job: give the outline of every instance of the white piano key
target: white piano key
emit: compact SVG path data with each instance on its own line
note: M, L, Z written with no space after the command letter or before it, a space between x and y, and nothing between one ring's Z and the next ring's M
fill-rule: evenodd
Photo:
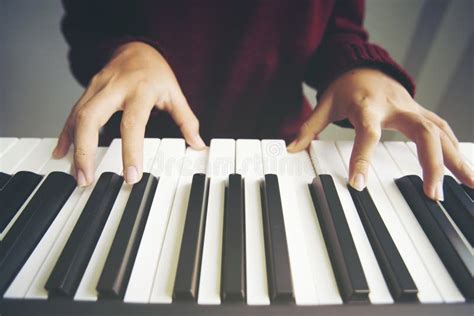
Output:
M18 140L18 138L8 137L3 137L5 138L0 138L0 157L4 155Z
M41 172L46 175L47 174L54 171L60 171L74 175L73 169L74 165L74 151L72 147L72 145L68 152L63 158L59 159L53 159L55 158L50 159L42 169ZM105 152L104 148L100 149L101 153L102 154L98 153L95 155L98 156L102 157Z
M133 186L127 184L124 182L118 194L95 248L73 300L84 301L93 301L97 300L98 296L96 289L97 284L101 274L108 254L129 197ZM152 156L156 153L159 143L158 139L151 143L148 142L144 144L144 165L143 168L144 172L150 172L151 165L145 164L150 162L150 159L145 158ZM121 166L114 171L115 172L120 174L122 169Z
M415 157L418 157L417 148L415 143L413 142L407 142L406 144L409 148L413 155L415 155ZM448 175L453 177L454 179L455 177L449 169L445 166L444 168L445 172L445 175ZM459 183L459 180L458 181Z
M339 198L343 207L344 213L355 244L370 291L369 298L372 304L388 304L393 303L393 301L378 264L358 214L347 187L347 172L334 142L326 141L312 141L310 149L311 158L318 174L323 174L323 172L332 176Z
M231 139L212 139L210 146L209 155L206 173L209 178L208 201L205 231L203 249L198 297L198 304L220 304L221 269L222 259L223 219L224 211L225 189L229 174L234 173L235 167L235 141Z
M396 163L390 155L386 147L391 147L390 142L386 142L385 145L379 144L376 148L372 162L378 178L382 185L405 229L426 269L444 302L450 303L463 302L464 300L462 296L424 232L403 196L396 185L394 180L403 176Z
M263 178L263 166L261 148L261 144L259 140L245 140L241 139L236 141L236 173L241 174L244 180L245 225L246 273L246 296L247 304L252 305L269 305L270 301L268 291L268 286L266 266L261 200L260 189Z
M385 176L382 181L380 174L383 173L386 167L384 164L375 164L378 162L377 151L372 158L372 164L369 168L367 187L370 193L372 199L388 231L414 282L418 290L418 298L421 303L441 303L442 299L434 283L426 269L413 244L407 235L407 232L396 214L401 212L400 208L404 206L408 207L408 205L398 204L392 205L391 201L388 197L387 189L391 184L395 185L394 181ZM343 141L338 141L336 143L347 169L348 169L352 150L353 142Z
M207 149L199 151L187 147L181 171L181 175L179 178L173 202L168 225L156 273L150 298L150 303L171 303L176 275L177 267L183 234L189 197L193 175L197 173L205 173L208 151Z
M404 142L398 141L392 141L388 142L384 142L384 145L388 151L393 160L399 168L402 173L406 175L417 175L422 178L423 178L422 170L419 161L415 157L413 153L408 146Z
M463 155L465 159L470 165L473 169L474 167L474 143L470 142L460 142L459 145L459 150Z
M52 153L57 143L57 139L53 138L43 138L40 142L34 149L31 155L32 156L27 158L29 159L25 159L22 163L18 165L16 171L32 170L36 170L40 171L48 161L52 159Z
M4 161L6 166L10 165L11 169L8 173L13 174L19 171L30 171L36 173L41 173L42 167L52 158L51 154L57 140L51 139L22 139L16 143L18 146L13 146L11 151L8 152L4 157L5 161L0 159L0 167ZM32 193L24 203L19 210L0 234L0 240L4 240L3 239L14 224L45 179L45 176L43 178ZM14 165L13 160L16 157L20 162ZM32 150L28 151L26 147L28 145L32 146ZM19 157L20 154L24 154L26 156ZM15 149L15 153L11 152Z
M77 187L73 192L71 196L60 211L61 217L65 214L66 220L64 224L56 230L57 226L49 228L47 233L40 242L41 244L45 239L45 243L49 243L49 238L45 237L55 235L49 248L49 250L41 263L38 263L39 268L26 293L25 298L32 299L47 299L48 293L44 286L52 271L86 203L93 189L93 185L86 188ZM95 166L99 165L95 173L96 178L106 169L109 162L117 153L116 149L109 152L107 148L103 147L99 147L96 152ZM52 163L51 165L47 164L44 168L52 168L56 163ZM108 154L108 159L104 159L107 152ZM66 157L62 159L70 159L73 157ZM71 148L69 155L73 154Z
M132 271L124 299L126 302L141 303L145 303L149 302L157 268L168 223L170 211L176 188L177 178L179 174L185 151L185 144L183 139L163 139L156 155L151 171L154 176L159 177L159 182L153 200Z
M289 154L290 162L294 167L295 173L293 177L293 184L295 188L297 206L300 213L301 224L304 234L304 244L306 245L309 264L311 270L314 283L320 304L326 305L331 304L342 304L342 298L340 297L335 277L320 226L312 198L308 187L312 182L316 175L313 168L309 155L307 151L302 151L295 154Z
M3 297L10 298L23 298L36 275L56 238L60 230L61 230L70 214L70 212L79 198L81 191L76 189L71 195L47 231L18 274L5 293ZM68 172L70 168L67 163L57 165L59 168L54 169L54 171L63 172ZM68 161L67 156L62 159L50 159L50 161L58 162L62 160ZM40 171L43 174L48 174L50 171L45 168L46 166Z
M34 138L22 138L15 143L5 154L0 157L0 171L9 174L13 174L18 170L18 167L40 143L42 139ZM32 169L27 171L33 171Z
M291 161L287 152L284 140L262 140L262 151L264 174L274 173L278 176L285 228L293 287L295 300L298 305L311 305L320 304L313 279L306 247L306 242L301 228L306 226L301 220L299 207L294 207L300 203L296 198L292 174L295 172L294 167L290 162Z

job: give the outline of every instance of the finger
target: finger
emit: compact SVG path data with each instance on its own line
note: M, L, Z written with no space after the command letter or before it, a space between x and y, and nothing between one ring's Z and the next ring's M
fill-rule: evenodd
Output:
M361 191L367 186L368 173L372 156L377 145L381 137L381 125L378 119L372 116L367 116L360 119L360 122L352 122L354 125L356 134L350 160L349 171L349 184L357 190Z
M57 159L63 158L67 153L72 143L71 131L70 122L69 124L70 119L68 117L68 120L63 128L63 129L58 139L58 141L56 146L53 152L53 157Z
M96 86L89 86L84 92L77 102L75 103L67 120L62 130L58 139L57 145L53 151L53 157L57 159L64 157L67 153L71 144L73 143L74 119L76 114L76 110L93 97L97 90Z
M119 107L116 105L118 101L117 97L105 91L102 91L92 98L85 104L77 110L75 118L74 139L74 160L76 172L76 178L79 186L86 186L90 184L94 181L94 167L95 155L98 143L98 139L99 129L106 123L113 113L115 113Z
M456 149L459 148L459 142L453 131L447 122L436 114L428 110L424 109L423 108L422 114L427 118L437 125L440 130L443 131Z
M141 180L143 169L143 147L145 130L146 126L154 100L153 98L145 94L141 94L130 98L130 101L126 101L121 123L122 151L123 166L125 181L130 184L133 184Z
M399 130L416 143L418 156L423 172L423 186L425 194L433 200L444 200L443 189L443 184L442 184L444 172L443 154L441 142L441 130L431 121L413 113L406 113L400 121Z
M295 140L289 144L287 150L290 152L298 152L308 147L313 139L323 130L330 124L330 102L327 98L326 100L321 100L307 121L303 123Z
M191 109L184 96L181 92L177 92L172 98L171 102L173 103L169 110L169 113L179 128L182 134L186 141L192 148L200 150L205 148L206 146L199 133L199 122Z
M470 166L463 160L462 155L457 148L455 148L450 140L447 135L442 135L441 139L444 161L446 166L453 174L453 175L463 183L472 188L474 187L474 172Z

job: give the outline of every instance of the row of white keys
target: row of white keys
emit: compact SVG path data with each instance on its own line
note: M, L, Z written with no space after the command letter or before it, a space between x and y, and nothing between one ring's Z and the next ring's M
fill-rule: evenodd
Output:
M70 196L30 256L4 295L7 298L24 298L35 277L40 269L59 233L69 216L71 211L83 190L76 188ZM63 159L55 159L51 157L44 167L39 172L46 175L53 171L69 173L72 166L72 149ZM41 152L46 153L44 149L32 152L34 157ZM56 140L48 142L55 144ZM51 155L51 151L48 153Z
M185 151L185 143L183 139L163 139L159 147L150 173L159 179L140 244L124 298L125 302L140 303L148 303L152 290L156 272L168 223L171 206L174 196L177 182Z
M108 254L124 210L133 186L123 182L100 236L74 297L75 300L88 301L93 301L97 300L98 294L96 290L97 284L101 274ZM143 152L144 161L150 161L147 157L154 156L160 143L159 139L146 139L144 143ZM111 171L121 175L122 165L121 155L116 157ZM117 139L115 141L116 150L122 151L121 140ZM143 168L144 172L148 172L151 166L144 164Z
M0 138L0 157L2 157L17 141L18 143L18 138L10 137L2 137L4 138Z
M370 290L369 297L372 304L387 304L394 303L386 284L379 266L356 209L350 194L347 188L348 177L342 160L334 142L328 141L312 141L310 149L310 154L317 173L320 174L328 174L332 176L338 196L343 207L344 213L359 256L366 279Z
M207 177L209 178L207 211L201 267L200 280L198 294L198 304L220 304L221 271L222 255L223 221L224 213L225 191L229 175L235 172L235 140L231 139L213 139L211 142L206 172Z
M265 251L261 199L261 194L260 190L263 179L263 167L261 145L260 140L248 140L240 139L236 141L236 173L242 175L244 183L245 223L246 275L246 296L247 304L252 305L269 305L270 301L268 291L268 284L266 268Z
M398 159L404 163L410 163L403 158L404 157L411 154L403 142L385 142L385 147L382 143L376 147L372 161L373 166L380 181L396 212L426 269L436 287L444 302L451 303L465 301L462 296L423 230L397 186L394 180L404 176L398 167L396 161L392 157L387 149L390 147L397 160Z
M298 305L315 305L320 303L317 294L311 271L307 254L306 243L301 227L303 227L300 216L300 210L295 206L299 204L296 199L292 178L290 174L291 165L284 140L262 140L262 151L264 174L276 174L278 177L284 221L293 287L295 300Z
M188 147L186 151L175 193L167 229L161 253L149 302L152 303L171 303L172 299L175 280L186 216L193 175L199 173L205 173L208 154L208 149L198 151Z
M18 171L29 171L35 173L41 173L41 170L44 166L52 157L52 152L57 141L56 139L45 138L47 139L20 139L0 160L0 166L6 169L0 170L1 171L12 175ZM2 240L6 235L23 211L28 203L34 195L45 179L45 176L43 178L23 204L19 210L0 234L0 240ZM28 148L29 145L33 148Z
M309 264L320 304L324 305L335 304L342 304L342 298L340 297L335 277L325 243L310 191L309 187L316 175L311 160L307 151L301 151L301 152L288 155L293 172L292 177L296 195L296 200L299 212L302 229L304 233L304 244L306 245Z
M408 237L404 228L400 222L397 213L402 205L397 204L393 205L387 195L386 188L389 184L385 176L385 182L377 178L378 172L382 173L385 168L383 165L377 165L376 169L369 165L367 184L367 188L376 207L390 235L408 270L418 290L418 298L421 303L441 303L442 299L425 267L412 243ZM346 169L348 170L352 150L353 142L343 141L338 141L336 144L343 159ZM375 153L372 158L372 163L379 159Z
M47 299L48 293L44 287L68 239L92 192L98 177L104 172L117 170L116 157L121 157L121 145L119 140L114 140L108 148L99 147L96 151L96 160L94 165L97 166L95 173L95 182L86 188L77 187L73 192L71 196L58 214L59 218L66 217L65 223L60 227L55 226L52 230L50 226L46 236L56 235L56 238L50 237L54 240L48 252L26 293L25 298L36 299ZM72 151L69 157L72 160Z

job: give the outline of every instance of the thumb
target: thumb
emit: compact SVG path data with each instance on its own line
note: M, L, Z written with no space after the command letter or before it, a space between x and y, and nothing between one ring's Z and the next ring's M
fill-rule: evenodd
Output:
M307 121L303 123L295 140L288 146L287 150L290 152L298 152L308 147L313 139L323 130L330 124L330 117L331 101L327 98L323 98L319 103Z

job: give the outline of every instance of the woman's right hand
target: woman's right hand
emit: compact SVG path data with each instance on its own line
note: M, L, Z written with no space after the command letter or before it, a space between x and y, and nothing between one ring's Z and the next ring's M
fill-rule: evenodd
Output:
M74 106L58 139L58 143L53 153L56 158L61 158L66 154L71 144L74 146L74 159L76 179L79 186L87 186L94 181L94 165L96 149L98 145L99 130L110 118L116 111L123 111L121 126L123 171L126 182L130 184L136 183L141 179L143 170L143 147L145 128L152 108L156 107L169 113L180 129L187 143L195 149L203 149L205 144L199 134L199 123L187 102L172 70L162 55L154 48L142 42L132 42L123 45L118 48L109 62L101 71L94 76L84 93Z

